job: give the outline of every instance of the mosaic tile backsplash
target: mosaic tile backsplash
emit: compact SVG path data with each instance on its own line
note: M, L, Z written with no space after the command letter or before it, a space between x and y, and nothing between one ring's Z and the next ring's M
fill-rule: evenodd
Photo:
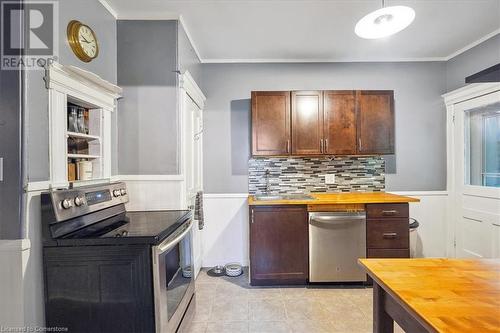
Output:
M249 160L249 194L264 194L269 183L269 193L275 194L280 193L341 192L380 192L385 190L385 167L383 158L378 156L344 156L340 157L310 158L257 158ZM335 174L335 184L325 184L325 174ZM268 176L265 175L268 169Z

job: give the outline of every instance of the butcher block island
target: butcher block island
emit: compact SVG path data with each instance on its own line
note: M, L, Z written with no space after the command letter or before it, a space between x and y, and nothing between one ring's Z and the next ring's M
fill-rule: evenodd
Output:
M250 241L250 281L252 285L305 284L312 282L367 282L366 276L357 264L358 258L409 258L409 202L419 202L419 199L382 192L352 192L350 193L313 193L306 195L261 195L248 197ZM329 271L332 278L325 277ZM320 224L324 224L324 228L320 229Z
M360 263L374 280L374 301L373 332L378 333L393 332L394 320L407 332L451 332L455 333L468 332L500 332L500 260L496 259L473 260L469 259L360 259Z

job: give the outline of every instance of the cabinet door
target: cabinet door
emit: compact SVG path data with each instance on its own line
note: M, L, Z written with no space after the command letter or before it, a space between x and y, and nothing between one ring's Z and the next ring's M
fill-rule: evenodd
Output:
M250 207L250 272L252 285L281 284L305 284L308 277L308 228L307 211L305 207L289 206L281 206L277 207Z
M298 91L292 93L292 154L299 155L318 155L323 153L323 104L321 91Z
M394 104L393 91L357 91L358 118L358 153L363 154L394 154Z
M354 91L325 91L324 94L324 146L324 152L327 154L356 154L356 97Z
M252 92L252 155L257 156L280 155L288 155L290 151L290 91L283 91L281 92Z

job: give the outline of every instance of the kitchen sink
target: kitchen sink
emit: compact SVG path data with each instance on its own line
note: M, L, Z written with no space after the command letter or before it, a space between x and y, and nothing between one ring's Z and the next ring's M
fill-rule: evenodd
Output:
M270 195L264 194L258 194L260 195L255 195L255 199L259 201L263 201L284 200L315 200L315 198L307 194L286 194L276 195L268 194Z

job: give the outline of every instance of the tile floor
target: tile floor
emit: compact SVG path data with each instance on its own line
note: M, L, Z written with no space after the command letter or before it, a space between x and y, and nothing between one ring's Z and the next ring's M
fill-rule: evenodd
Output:
M192 321L183 333L214 332L263 332L276 333L285 332L316 333L326 332L363 333L372 331L372 289L360 287L347 288L343 287L269 287L253 287L249 285L247 271L242 276L234 278L226 277L209 277L204 269L199 275L196 281L196 311ZM394 332L403 332L398 327Z

